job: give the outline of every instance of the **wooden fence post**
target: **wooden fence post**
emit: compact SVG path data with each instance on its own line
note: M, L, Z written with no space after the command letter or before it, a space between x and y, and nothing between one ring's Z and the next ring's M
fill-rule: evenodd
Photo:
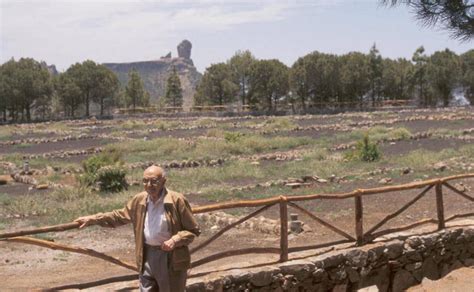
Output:
M355 227L356 239L357 245L363 245L364 241L363 234L363 209L362 198L360 194L358 194L358 195L354 197L355 201Z
M441 181L437 183L436 184L436 203L437 207L438 225L438 230L441 230L445 228L444 208L443 201L442 185Z
M288 260L288 218L287 205L287 201L286 197L282 196L280 196L280 224L281 222L280 231L280 262L284 262Z

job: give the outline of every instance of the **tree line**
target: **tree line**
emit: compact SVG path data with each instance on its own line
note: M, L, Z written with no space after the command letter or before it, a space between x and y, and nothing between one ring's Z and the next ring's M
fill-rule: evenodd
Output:
M255 58L250 51L239 51L226 62L214 64L207 68L198 86L194 99L195 105L225 105L238 103L258 110L275 111L282 107L291 107L304 110L310 107L319 107L323 104L350 104L362 106L374 106L386 100L409 100L420 106L448 106L457 93L463 95L470 103L474 105L474 50L458 55L448 49L435 52L431 55L426 54L423 47L417 49L410 60L403 58L394 59L383 58L374 43L368 54L353 52L342 55L327 54L315 51L297 59L295 63L290 67L275 59L269 60L260 60Z
M214 64L207 68L197 87L194 97L194 105L245 105L256 110L274 111L291 106L294 111L304 111L310 108L319 108L327 104L366 107L374 106L386 100L405 100L420 106L448 106L456 95L462 95L474 105L474 50L458 55L448 49L427 55L422 47L417 49L410 60L403 58L393 59L383 58L374 44L368 53L352 52L342 55L327 54L316 51L299 58L290 68L278 60L260 60L254 57L250 51L239 51L226 62ZM4 121L30 121L34 118L42 120L60 116L71 118L90 115L92 107L101 116L107 115L112 107L147 107L150 103L150 97L137 70L130 70L127 84L121 86L116 75L106 67L89 60L71 65L66 71L57 75L50 74L46 65L31 58L22 58L17 61L13 59L0 65L0 119ZM183 96L177 68L170 68L164 97L159 101L166 106L183 107Z
M50 74L45 63L37 61L31 58L22 58L18 60L11 59L0 66L0 119L4 122L32 121L34 119L46 120L55 117L73 118L83 116L90 117L92 107L95 107L100 116L107 115L107 111L114 107L125 107L132 108L148 106L150 102L149 94L145 89L142 81L138 72L132 69L129 73L127 85L121 87L116 74L106 67L89 60L71 65L66 71L57 75ZM182 102L181 87L177 73L174 68L169 77L172 89L168 90L166 99L170 105L179 106Z

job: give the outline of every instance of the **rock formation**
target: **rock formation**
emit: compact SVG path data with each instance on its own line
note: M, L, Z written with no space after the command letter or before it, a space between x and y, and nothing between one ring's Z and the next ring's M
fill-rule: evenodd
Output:
M160 59L168 59L172 58L172 53L170 52L166 55L161 57Z
M133 69L137 70L144 83L145 88L150 94L151 102L155 103L165 95L166 89L166 82L169 75L175 67L179 75L183 92L183 108L186 110L192 106L193 98L197 85L202 76L194 66L192 59L190 58L192 45L188 40L183 40L178 46L178 58L172 58L170 53L158 60L133 62L131 63L103 63L116 74L124 87L128 80L128 72Z
M192 46L191 42L188 41L188 40L184 40L178 45L177 49L178 53L178 57L186 59L190 59Z
M57 70L55 65L53 64L54 65L49 65L45 62L43 60L40 64L43 68L47 69L49 73L53 76L55 76L59 74Z

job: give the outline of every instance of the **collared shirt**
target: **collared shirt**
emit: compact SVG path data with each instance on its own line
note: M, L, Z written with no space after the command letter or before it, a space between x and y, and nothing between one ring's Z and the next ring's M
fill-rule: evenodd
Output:
M154 203L148 195L147 202L147 209L145 217L144 228L144 235L145 243L149 245L157 246L161 246L162 243L171 238L171 232L169 231L168 224L164 207L164 196L162 192L159 199Z
M168 189L164 188L163 192L165 211L170 231L176 243L175 248L170 254L170 265L174 271L181 271L190 268L190 254L188 246L201 232L197 223L193 215L191 207L185 197L181 194ZM124 208L105 213L100 213L96 215L98 224L105 227L118 227L128 223L132 223L135 236L135 257L138 270L142 273L144 268L143 261L144 257L144 223L146 214L148 193L144 191L137 194L131 199L127 203ZM178 289L174 289L175 283L171 288L172 291L178 291Z

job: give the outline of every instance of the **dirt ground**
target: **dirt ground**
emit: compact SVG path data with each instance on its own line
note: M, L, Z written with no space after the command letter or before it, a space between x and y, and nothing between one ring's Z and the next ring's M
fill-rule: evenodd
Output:
M81 255L51 250L30 245L0 241L0 290L15 291L36 288L48 288L71 284L90 282L110 277L133 274L133 272L97 259ZM133 233L129 225L115 229L92 227L82 230L76 230L60 233L46 234L42 237L60 243L97 250L134 264L134 248ZM194 261L217 252L248 247L279 247L279 238L278 234L262 234L250 229L233 229L193 256ZM387 215L394 212L421 192L423 189L373 195L363 198L364 210L364 230L368 230ZM298 203L318 216L350 234L354 234L354 199L342 200L318 200ZM456 149L469 143L460 140L422 139L415 141L400 141L393 144L385 144L381 146L385 155L398 156L417 149L427 149L431 151L440 151L444 149ZM289 247L328 243L342 239L339 235L316 223L307 216L299 214L299 219L304 222L304 232L298 235L289 235ZM100 139L81 140L33 145L0 147L0 154L14 152L35 154L61 150L83 149L105 145L108 141ZM278 255L247 255L219 260L193 269L190 277L202 275L212 272L238 266L243 267L275 262ZM380 229L404 225L426 218L436 218L435 191L433 189L414 205ZM473 127L472 120L461 121L419 121L396 124L391 126L396 127L406 126L413 134L435 128L463 129ZM445 189L444 203L446 217L456 214L472 212L474 204ZM299 120L298 124L302 126L337 123L347 119L354 121L366 120L366 117L344 117L336 115L332 117L313 117ZM358 188L380 187L378 179L369 179L342 182L340 192L351 191ZM208 129L197 129L154 133L148 137L193 137L205 134ZM38 191L28 192L28 186L19 184L0 186L0 193L7 193L11 195L42 195ZM278 134L292 136L305 136L317 138L338 133L337 131L304 131ZM468 286L463 286L462 276L472 276L472 270L468 269L452 275L453 281L446 277L446 288L455 280L468 292ZM34 218L21 218L12 226L8 230L28 229L35 225ZM203 225L203 233L191 246L195 246L203 242L215 233L210 226ZM210 202L200 195L192 195L188 197L192 205L204 205ZM391 184L400 184L410 182L416 178L412 175L396 176ZM270 219L279 219L279 208L273 207L261 214ZM423 283L417 291L448 291L446 290L431 290L438 281L431 283ZM467 189L474 190L474 178L461 181ZM78 162L87 156L70 157L70 162ZM234 118L235 122L243 121L245 118ZM241 213L248 214L253 210L247 209ZM290 208L288 213L300 213ZM108 132L98 127L97 132ZM129 135L135 138L144 138L138 135ZM408 112L399 116L411 116ZM313 186L315 194L319 191Z
M68 284L89 282L115 276L127 275L131 273L125 269L87 256L46 249L24 244L0 242L0 268L3 280L2 289L18 289L55 287ZM83 230L77 230L47 235L56 242L93 249L119 258L130 263L134 263L134 248L133 233L130 226L124 226L116 229L93 227ZM254 246L265 247L279 247L279 236L275 234L260 234L250 229L234 229L193 256L193 261L217 252ZM318 200L305 204L300 204L317 215L349 233L354 234L353 208L354 203L352 199L334 201ZM366 230L388 214L395 211L418 193L410 191L396 194L373 195L364 200L364 229ZM338 235L316 223L306 216L299 214L306 231L299 235L289 235L289 247L336 241L343 238ZM244 267L277 261L277 255L248 255L223 259L192 269L193 274L205 274L212 271L222 270L237 265ZM381 229L408 224L423 218L436 218L435 193L432 191L401 215ZM454 213L465 213L473 209L473 203L447 191L444 197L447 218ZM204 225L202 234L191 246L195 246L211 236L214 232ZM263 214L266 218L274 218L278 217L278 208L272 208ZM29 227L29 222L19 219L17 229ZM465 185L474 190L474 180L464 180ZM28 277L18 278L28 270ZM194 197L189 197L191 204ZM299 213L294 211L290 209L290 213Z
M464 292L473 291L474 268L469 268L465 267L453 271L447 275L445 277L435 281L432 281L426 278L423 280L421 284L410 288L406 291L411 292L447 292L445 291L453 292Z

